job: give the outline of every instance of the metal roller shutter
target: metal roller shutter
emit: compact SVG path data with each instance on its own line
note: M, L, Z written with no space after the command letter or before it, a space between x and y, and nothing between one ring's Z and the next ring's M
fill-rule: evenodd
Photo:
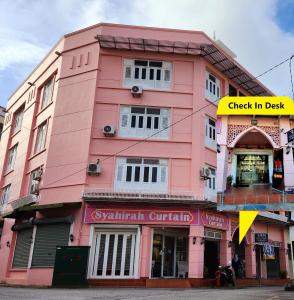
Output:
M59 224L38 225L37 228L35 240L32 261L31 267L53 267L54 265L56 249L56 246L66 246L68 245L70 229L70 224L58 223Z
M28 266L29 256L30 252L31 242L33 232L33 228L29 228L27 229L21 230L17 232L17 236L12 266L14 268L27 268Z

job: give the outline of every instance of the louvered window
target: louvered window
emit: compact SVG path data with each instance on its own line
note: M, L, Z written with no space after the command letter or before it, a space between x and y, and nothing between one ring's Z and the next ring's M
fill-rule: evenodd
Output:
M219 101L221 96L220 93L220 80L213 75L208 72L206 72L206 76L205 93L206 99L212 101L217 104Z
M70 224L59 223L56 224L37 225L32 261L32 267L50 267L54 266L55 254L56 250L56 246L66 246L68 245L70 229Z
M117 166L116 179L115 186L117 191L141 191L166 192L167 190L167 160L159 159L133 158L117 158Z
M213 119L207 116L206 115L205 124L205 142L206 146L207 146L215 150L216 150L216 144L217 146L216 139L216 121Z
M153 89L160 89L169 90L171 86L171 77L172 65L170 62L156 61L144 60L140 60L124 59L124 87L130 87L136 85L138 85L144 88Z
M31 245L33 232L33 228L27 228L29 229L25 229L17 231L16 245L15 246L13 259L12 268L27 268L29 259Z
M136 107L130 107L122 106L120 114L120 130L119 132L120 136L129 137L134 137L145 138L150 136L154 139L159 138L165 138L165 139L169 137L169 128L168 128L170 121L170 110L165 108Z

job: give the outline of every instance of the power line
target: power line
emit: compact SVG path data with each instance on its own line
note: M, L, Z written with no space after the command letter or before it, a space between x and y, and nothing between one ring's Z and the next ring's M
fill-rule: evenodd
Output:
M291 56L289 62L290 79L291 83L292 94L292 98L294 101L294 88L293 83L292 68L292 60L294 56Z
M228 96L228 94L225 95L221 97L220 97L214 101L209 102L208 104L182 118L175 122L162 129L143 139L134 143L127 147L122 149L115 153L101 160L101 162L105 161L137 145L145 142L149 139L157 135L163 131L183 121L197 113L208 107L213 104L218 102L222 97ZM294 56L293 54L292 56L284 60L270 68L254 78L255 79L257 79L272 71L288 61L292 62L291 61L291 60ZM54 181L53 181L42 188L47 188L51 185L55 183L65 179L79 173L80 172L86 169L88 167L84 167L84 168L78 170L71 174L65 176Z

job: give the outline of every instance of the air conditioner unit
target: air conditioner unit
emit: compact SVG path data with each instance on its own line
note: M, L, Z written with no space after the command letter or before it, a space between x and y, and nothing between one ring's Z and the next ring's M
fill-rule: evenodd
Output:
M141 97L141 96L143 92L143 88L139 86L132 86L131 91L131 92L134 98L135 97Z
M99 160L97 160L97 163L89 163L87 169L87 173L90 175L96 175L96 176L100 175L101 171L101 166Z
M41 181L42 173L43 173L42 169L40 169L32 173L32 180L39 181Z
M205 180L209 179L210 177L209 178L211 171L210 173L210 169L207 167L205 167L201 169L200 172L200 177L204 179Z
M106 125L105 127L104 125L103 132L104 136L110 137L115 135L115 130L114 126L110 125Z
M30 190L30 194L37 195L39 195L39 187L40 183L41 182L37 181L34 180L31 185Z

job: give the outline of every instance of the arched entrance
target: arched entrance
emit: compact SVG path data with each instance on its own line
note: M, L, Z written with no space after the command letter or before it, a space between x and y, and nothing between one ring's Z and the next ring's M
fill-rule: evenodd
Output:
M235 139L231 145L234 149L233 150L232 169L233 185L247 187L254 185L265 185L272 184L274 151L276 145L270 137L260 129L256 127L253 127L239 134Z

